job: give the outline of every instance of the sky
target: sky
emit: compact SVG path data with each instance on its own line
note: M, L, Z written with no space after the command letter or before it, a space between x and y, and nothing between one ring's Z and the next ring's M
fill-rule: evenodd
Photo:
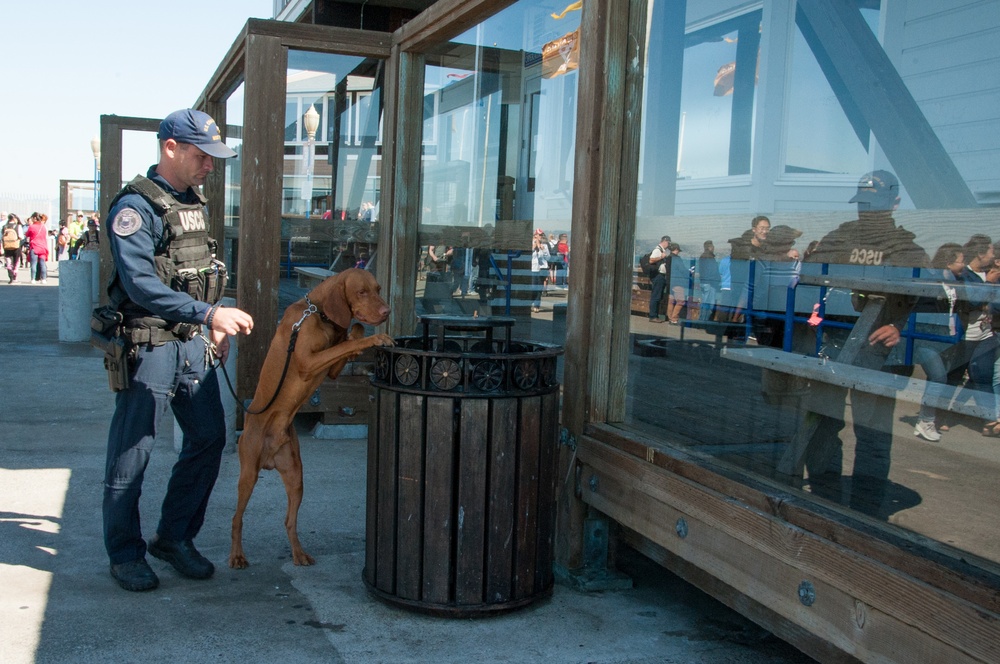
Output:
M58 200L60 179L93 180L94 164L91 140L100 133L100 116L104 114L158 119L175 110L193 105L249 18L272 18L273 0L173 0L158 3L145 0L4 0L0 15L5 29L0 48L0 195L34 196ZM156 162L155 142L146 165Z

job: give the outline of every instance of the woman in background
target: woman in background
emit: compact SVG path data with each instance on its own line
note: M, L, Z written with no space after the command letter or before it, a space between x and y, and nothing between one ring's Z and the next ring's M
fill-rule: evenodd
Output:
M28 219L29 225L25 232L25 236L28 242L31 282L45 284L47 276L47 269L46 262L49 256L47 223L48 217L44 214L35 212Z

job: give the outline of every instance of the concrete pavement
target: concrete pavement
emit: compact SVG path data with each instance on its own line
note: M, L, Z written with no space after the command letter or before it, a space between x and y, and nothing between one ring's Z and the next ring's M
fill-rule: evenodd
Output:
M160 589L147 593L125 593L110 577L101 537L101 503L105 437L114 404L98 352L83 344L58 343L58 274L50 274L48 285L0 285L0 360L4 369L0 390L0 662L11 664L34 662L471 662L789 663L813 661L656 565L636 555L626 556L622 567L636 582L631 590L585 594L557 585L551 598L506 615L473 620L430 617L391 607L369 596L361 580L364 555L365 440L320 441L302 434L306 494L299 521L303 545L317 560L315 567L294 567L283 528L285 495L277 473L264 473L248 508L244 536L251 568L237 572L226 566L238 468L237 456L227 453L198 547L218 568L208 581L184 580L162 561L148 558L161 580ZM141 507L146 533L152 532L174 456L171 427L161 435L147 473Z

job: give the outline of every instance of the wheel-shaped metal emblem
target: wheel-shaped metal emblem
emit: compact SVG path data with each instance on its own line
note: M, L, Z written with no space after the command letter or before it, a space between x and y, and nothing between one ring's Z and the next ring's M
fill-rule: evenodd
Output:
M541 372L543 384L547 386L555 384L556 378L556 364L553 357L540 360L541 366Z
M461 378L461 372L459 364L455 360L448 358L441 358L432 365L430 373L430 379L433 385L439 389L444 390L450 390L457 386Z
M390 362L389 355L386 351L381 350L376 351L375 364L375 374L377 379L382 380L386 380L389 374L389 366Z
M483 360L475 365L472 376L473 384L482 391L489 392L495 391L502 384L504 374L503 367L500 362L493 360Z
M417 380L419 376L419 365L417 361L412 355L399 355L395 363L395 374L399 383L405 386L413 385Z
M537 381L538 375L538 370L536 364L531 360L521 360L515 364L513 372L513 379L516 385L521 389L527 390L534 386Z

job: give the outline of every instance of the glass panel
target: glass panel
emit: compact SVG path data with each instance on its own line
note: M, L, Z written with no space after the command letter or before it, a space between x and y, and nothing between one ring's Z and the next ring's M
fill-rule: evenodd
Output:
M281 307L299 297L330 272L356 266L375 266L378 233L377 226L380 198L381 144L377 139L382 117L382 91L384 62L360 57L289 50L286 102L282 215L282 272Z
M225 160L225 224L223 258L230 272L229 288L235 288L237 284L239 231L241 199L243 120L244 117L245 95L244 83L241 83L226 101L227 126L226 131L226 144L237 153L235 157Z
M685 36L681 97L681 147L678 158L678 177L696 179L749 173L755 90L753 74L757 67L761 12L759 10L690 31ZM743 72L750 72L752 77L743 76Z
M631 323L632 340L624 426L752 473L772 483L956 547L967 560L1000 560L993 524L1000 500L993 488L1000 466L1000 331L1000 298L996 214L1000 192L1000 113L993 66L1000 54L1000 43L985 36L1000 28L1000 16L978 5L959 13L939 10L935 3L803 3L795 16L781 15L786 4L746 12L744 3L689 0L686 5L654 0L650 13ZM694 118L688 90L698 88L702 104L710 99L706 59L737 63L731 117L736 116L741 45L758 24L761 51L773 55L759 63L757 91L744 155L733 149L738 123ZM691 180L701 175L738 174L744 177ZM735 23L740 25L734 58L731 42Z
M831 70L832 64L817 44L817 36L803 19L799 19L794 38L789 69L790 94L788 100L785 167L785 173L835 173L850 174L865 171L870 161L868 151L870 140L870 131L867 123L850 103L841 103L848 93L834 75L836 91L823 72ZM875 35L878 31L879 11L877 4L873 7L859 6L860 14ZM810 44L817 47L822 59L822 64Z
M417 285L418 314L510 315L516 319L515 336L544 342L563 343L568 278L579 53L579 13L562 0L523 0L426 54L420 231L421 253Z

